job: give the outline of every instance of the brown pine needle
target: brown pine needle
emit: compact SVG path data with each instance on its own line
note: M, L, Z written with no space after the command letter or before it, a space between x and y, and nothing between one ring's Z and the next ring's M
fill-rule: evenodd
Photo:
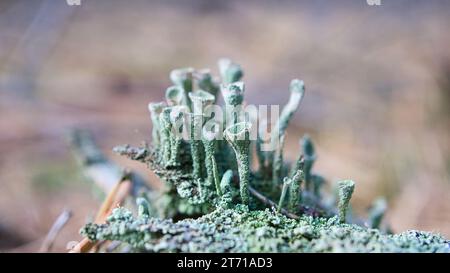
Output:
M122 180L117 183L109 193L102 204L96 216L95 223L101 224L105 222L107 217L116 206L120 205L124 202L130 191L132 187L132 183L129 179L129 173L127 173L123 176ZM83 253L88 252L96 246L98 242L92 242L85 238L69 251L71 253Z

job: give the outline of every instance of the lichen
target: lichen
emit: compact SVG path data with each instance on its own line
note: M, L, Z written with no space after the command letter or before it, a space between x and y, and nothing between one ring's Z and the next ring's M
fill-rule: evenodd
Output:
M228 59L220 59L219 64L221 82L212 77L209 70L188 68L175 70L169 75L174 85L166 90L166 102L150 103L149 108L153 125L151 145L144 144L140 147L125 145L114 148L115 152L146 164L166 185L159 194L148 194L149 199L140 197L136 199L137 216L124 207L116 208L103 224L88 223L80 232L91 241L113 240L129 244L134 251L157 252L450 252L450 242L436 234L418 231L409 231L395 235L384 233L381 227L387 204L382 200L375 203L366 221L353 215L348 206L356 184L350 180L337 181L336 192L323 192L323 185L330 182L312 170L317 157L312 139L306 135L300 140L300 154L293 164L283 158L283 152L287 125L299 107L305 93L304 82L294 78L289 88L290 98L273 130L269 135L273 151L262 150L262 137L250 139L252 127L241 107L244 103L244 88L242 68ZM231 123L204 115L205 107L217 101L219 90L224 98L227 116L231 114ZM256 170L251 168L254 154L260 164ZM205 124L212 121L214 126L208 131ZM222 132L225 139L218 137Z
M409 231L395 235L385 234L376 229L371 229L349 224L341 224L337 217L327 218L303 216L298 219L290 219L283 215L269 209L253 211L242 205L237 205L232 208L224 208L219 206L212 212L196 219L186 219L175 222L169 219L164 219L144 217L133 217L130 211L124 208L116 208L105 224L88 224L82 230L82 234L93 241L102 240L119 240L132 246L135 251L154 252L450 252L450 242L438 235L426 232L416 231Z

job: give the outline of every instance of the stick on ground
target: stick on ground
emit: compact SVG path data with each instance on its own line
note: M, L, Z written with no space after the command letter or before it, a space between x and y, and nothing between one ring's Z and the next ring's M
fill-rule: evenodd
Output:
M40 248L39 252L49 252L51 249L55 241L57 236L70 219L72 215L71 211L67 209L64 209L63 211L58 217L50 229Z

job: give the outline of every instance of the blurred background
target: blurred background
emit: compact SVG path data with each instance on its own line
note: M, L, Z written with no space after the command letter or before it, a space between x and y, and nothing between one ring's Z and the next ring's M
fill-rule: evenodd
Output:
M288 130L286 156L294 160L299 150L298 139L305 133L312 135L319 156L315 169L332 183L338 179L353 178L357 184L352 204L357 213L365 215L367 208L376 197L386 196L389 207L386 221L395 232L416 229L438 232L450 238L450 69L450 1L381 0L381 6L369 6L365 0L331 1L257 1L165 0L155 1L81 0L80 6L69 6L65 0L0 0L0 251L37 251L51 226L63 209L70 209L74 214L56 240L53 251L65 251L68 241L80 240L79 228L94 215L102 201L90 182L83 176L69 148L66 135L72 127L91 129L99 145L109 158L123 166L136 170L156 185L158 181L142 166L113 154L110 149L117 144L136 144L150 139L151 125L146 103L160 100L170 83L168 75L171 69L180 67L211 68L217 76L216 62L221 57L229 57L242 65L245 71L247 101L254 104L283 104L287 101L289 80L299 77L307 84L307 95Z

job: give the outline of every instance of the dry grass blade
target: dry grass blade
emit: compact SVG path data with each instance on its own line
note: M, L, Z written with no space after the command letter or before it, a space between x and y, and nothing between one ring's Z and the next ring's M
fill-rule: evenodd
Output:
M104 223L107 217L111 212L117 205L121 205L125 200L132 188L132 184L129 178L128 174L126 174L121 181L116 184L105 199L100 208L97 214L95 221L97 223ZM94 248L98 244L93 242L92 242L85 238L70 250L70 253L83 253L88 252Z
M72 215L71 211L67 209L64 209L63 211L58 217L50 229L40 248L39 252L49 252L51 249L57 236L70 219Z

